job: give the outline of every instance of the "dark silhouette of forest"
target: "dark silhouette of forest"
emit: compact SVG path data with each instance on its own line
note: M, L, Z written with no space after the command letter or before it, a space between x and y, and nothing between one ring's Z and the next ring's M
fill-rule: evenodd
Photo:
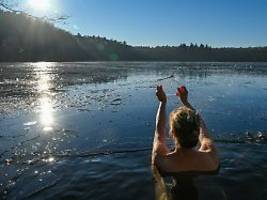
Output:
M178 46L159 46L155 47L135 46L131 46L126 43L108 39L104 37L94 36L83 36L80 34L74 35L64 30L55 27L53 24L41 19L31 17L23 13L17 13L0 10L0 61L4 62L23 61L252 61L267 61L267 47L232 48L212 48L207 45L189 44L191 45L182 44Z

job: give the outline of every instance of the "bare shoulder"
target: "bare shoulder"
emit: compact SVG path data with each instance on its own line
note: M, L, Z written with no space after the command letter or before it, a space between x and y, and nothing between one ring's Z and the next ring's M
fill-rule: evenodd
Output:
M190 151L186 153L176 152L171 152L163 156L164 155L156 155L155 160L156 165L162 170L168 172L174 172L195 171L213 171L218 169L219 164L219 160L211 153L206 151L206 152L199 151L195 150L197 151Z
M194 155L184 155L183 153L177 152L171 152L163 156L158 156L157 161L158 166L163 170L167 172L174 172L187 171L191 171L193 170L192 166L195 166L189 161L195 160L194 157Z
M219 166L219 158L218 153L214 145L212 144L208 146L210 147L205 147L205 149L201 149L201 147L197 152L198 156L197 156L199 161L203 164L203 167L209 170L216 170Z
M157 153L156 155L155 153L154 160L154 164L162 170L165 171L170 171L172 168L174 161L173 162L174 158L174 157L172 152L166 154L165 155Z

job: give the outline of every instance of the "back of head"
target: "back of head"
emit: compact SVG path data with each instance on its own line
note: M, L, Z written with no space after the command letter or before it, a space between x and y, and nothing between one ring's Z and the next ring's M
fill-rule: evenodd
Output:
M171 112L170 117L170 127L174 137L177 139L181 147L186 148L192 148L196 146L198 142L199 130L199 117L195 111L186 107L181 107Z

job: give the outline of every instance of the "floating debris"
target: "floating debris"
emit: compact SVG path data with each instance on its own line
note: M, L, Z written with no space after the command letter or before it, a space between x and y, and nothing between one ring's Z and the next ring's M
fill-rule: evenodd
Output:
M55 161L55 158L53 157L48 157L47 159L43 159L43 162L50 163Z
M81 112L90 112L92 110L85 108L78 108L78 111Z
M122 99L121 98L117 98L113 100L111 100L113 101L109 104L114 105L116 106L121 104Z
M265 134L259 131L256 136L256 138L261 140L262 141L267 141L267 134Z
M53 128L51 127L45 127L44 126L43 131L48 132L53 131Z
M13 160L11 159L5 159L5 164L7 165L11 165L11 164Z
M30 121L32 122L27 122L22 125L26 126L31 126L37 124L37 121Z

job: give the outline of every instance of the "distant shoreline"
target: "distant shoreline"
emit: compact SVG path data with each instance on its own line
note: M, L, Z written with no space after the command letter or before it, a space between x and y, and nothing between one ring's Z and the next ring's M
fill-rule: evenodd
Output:
M267 61L227 61L126 61L120 60L122 61L10 61L6 62L4 61L0 61L0 64L4 64L21 63L39 63L43 62L48 63L85 63L175 63L184 64L197 63L206 64L204 63L211 64L220 64L224 63L226 64L230 63L237 64L245 64L243 63L250 64L263 64L267 63Z
M231 47L227 47L214 48L206 44L200 44L192 43L188 45L184 43L176 46L158 46L154 47L144 46L134 46L128 45L126 41L118 41L98 36L90 36L78 34L74 35L67 31L56 27L52 24L46 21L40 19L32 18L24 14L18 14L11 12L6 12L0 9L0 62L38 62L42 61L53 62L105 62L112 61L135 62L267 62L267 47L249 47L245 48Z

